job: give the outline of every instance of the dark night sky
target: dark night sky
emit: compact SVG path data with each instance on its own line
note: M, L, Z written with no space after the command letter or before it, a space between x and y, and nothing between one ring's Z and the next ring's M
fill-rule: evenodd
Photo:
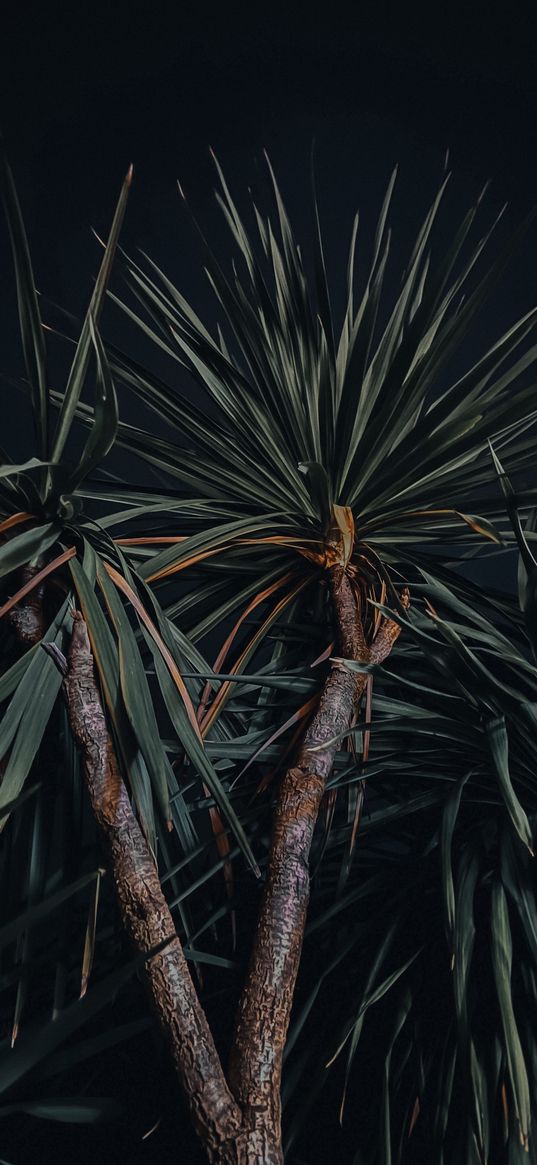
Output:
M3 16L0 115L29 230L39 289L68 308L81 311L99 258L89 227L106 230L121 178L131 160L137 171L123 240L144 246L173 274L187 294L204 295L195 249L176 194L175 179L179 176L191 201L218 243L222 229L213 202L214 175L207 148L213 145L235 189L243 190L255 174L255 158L267 146L298 228L309 225L307 162L312 136L317 142L319 184L328 253L337 277L356 204L374 214L394 161L403 165L398 208L410 231L433 193L447 145L457 174L452 213L456 216L486 178L492 178L491 208L509 199L512 220L535 202L537 182L536 122L537 106L536 37L531 31L530 8L500 6L481 20L477 6L429 5L428 12L415 5L355 4L346 19L334 5L302 7L255 6L139 3L134 0L104 8L76 4L13 5ZM502 303L502 323L536 297L531 245L516 260L516 283ZM11 284L3 278L2 311L10 311Z
M394 213L393 273L398 278L414 234L437 188L447 146L454 172L439 240L441 248L486 180L492 179L482 223L485 227L506 200L510 206L498 232L498 243L537 202L537 40L528 6L498 7L481 15L479 6L355 4L346 17L336 5L300 7L254 6L117 2L109 7L50 2L15 6L3 14L0 53L0 118L27 225L38 289L51 301L80 316L88 299L101 254L90 228L106 233L123 175L132 160L136 172L122 239L128 250L141 246L163 267L211 326L215 311L194 238L177 193L177 177L218 252L227 255L228 235L214 200L215 174L208 147L215 149L238 202L262 171L262 149L268 149L300 240L306 252L312 222L309 180L309 150L315 138L320 203L329 277L336 292L343 286L348 242L354 211L360 206L366 244L394 163L401 167ZM537 301L535 262L537 228L534 224L474 331L464 360L474 357ZM13 280L6 234L0 227L2 349L0 373L21 374ZM25 398L0 378L0 393L5 399L2 441L16 460L28 456L29 415ZM103 331L161 372L156 355L113 307L107 309ZM120 398L121 415L137 424L145 421L134 401ZM44 302L44 320L61 327L62 319Z

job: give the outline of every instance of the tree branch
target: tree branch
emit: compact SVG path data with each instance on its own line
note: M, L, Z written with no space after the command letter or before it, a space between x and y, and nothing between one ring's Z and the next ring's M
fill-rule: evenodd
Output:
M124 927L137 952L148 952L168 940L166 947L147 960L145 965L146 981L152 1005L184 1089L195 1127L212 1161L220 1160L221 1147L236 1136L241 1120L240 1110L229 1089L204 1012L199 1001L149 847L133 811L118 765L96 681L93 660L86 624L78 612L74 621L64 691L72 731L82 753L84 774L93 810L103 841Z
M22 648L32 647L42 639L46 631L44 612L44 581L34 586L9 613L9 619ZM40 570L39 566L25 565L20 572L21 587L30 587L35 576Z
M243 1119L251 1131L252 1161L274 1165L282 1165L280 1084L284 1049L301 952L309 898L309 854L317 817L327 778L331 773L338 745L329 741L350 726L368 677L334 666L325 681L317 712L307 730L294 766L287 771L281 783L276 806L266 882L252 954L238 1009L230 1063L229 1083L243 1111ZM350 581L341 566L329 570L329 582L341 656L364 663L385 659L400 631L398 624L384 618L371 650L365 642L361 612Z
M388 656L401 631L401 626L393 620L383 615L380 624L372 642L370 652L370 662L377 665L382 663ZM402 605L405 610L410 606L410 594L408 588L404 587L401 592L400 599Z

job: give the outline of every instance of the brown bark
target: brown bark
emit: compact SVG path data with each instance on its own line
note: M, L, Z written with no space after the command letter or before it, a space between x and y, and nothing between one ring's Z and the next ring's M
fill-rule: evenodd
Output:
M229 1082L243 1112L243 1118L250 1131L248 1164L282 1165L280 1089L283 1055L301 952L309 898L309 853L320 804L339 744L330 741L350 727L368 677L336 664L328 675L316 714L306 733L294 766L284 775L278 795L265 888L249 968L239 1004L230 1063ZM365 643L361 612L349 580L341 566L328 571L340 653L344 658L377 663L387 656L400 630L391 620L383 619L371 648Z
M18 640L22 648L28 648L39 642L43 637L46 631L43 605L44 597L44 583L40 583L15 606L9 613L9 618ZM33 577L37 574L40 567L27 565L20 570L20 583L21 587L30 582Z
M151 1002L184 1090L195 1127L213 1165L283 1165L280 1093L282 1062L304 932L309 895L309 853L321 799L339 744L331 739L350 727L367 678L335 662L326 680L315 717L308 728L294 766L285 774L278 794L267 878L250 964L239 1005L231 1058L228 1085L162 891L152 855L134 813L122 780L96 682L85 620L78 613L75 617L64 689L72 730L82 752L85 778L93 810L103 840L124 926L137 952L149 952L168 940L166 947L146 960L146 978ZM365 643L361 614L355 593L343 568L336 566L328 571L341 656L356 660L382 662L400 631L390 620L383 619L371 648Z
M132 808L122 780L96 682L90 644L84 619L77 613L74 623L64 690L72 730L82 752L85 779L93 810L107 855L109 871L114 883L123 925L136 950L147 953L169 938L164 949L147 959L145 966L147 984L152 1005L183 1087L195 1127L207 1150L210 1161L221 1160L220 1151L226 1142L235 1138L241 1123L240 1110L228 1087L207 1021L197 995L171 914L162 891L155 862Z

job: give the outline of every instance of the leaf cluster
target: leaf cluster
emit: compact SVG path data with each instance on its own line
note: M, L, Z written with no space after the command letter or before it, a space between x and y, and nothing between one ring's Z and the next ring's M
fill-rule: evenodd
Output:
M103 1098L43 1100L39 1080L57 1077L140 1031L135 1020L88 1034L84 1026L105 1015L136 969L123 953L60 691L62 677L44 643L66 652L74 604L84 613L119 761L204 994L218 982L218 1014L226 1016L243 971L257 904L256 872L265 867L276 782L311 716L335 646L324 568L343 560L362 603L368 635L385 613L403 625L396 649L383 666L371 668L360 718L341 741L316 833L310 919L287 1056L284 1098L289 1159L305 1150L315 1101L323 1089L337 1090L349 1160L366 1165L415 1162L422 1151L445 1165L527 1161L537 1092L535 875L532 855L537 803L534 762L537 719L534 522L535 309L515 324L462 375L450 380L449 368L512 252L513 240L478 274L491 229L474 238L483 199L469 210L445 253L431 251L448 177L424 217L399 284L389 273L391 179L368 259L357 250L358 216L352 229L343 320L334 320L316 199L311 277L269 166L269 210L252 197L248 229L220 170L218 198L238 256L227 275L196 223L203 259L223 321L215 337L171 280L145 256L136 261L117 248L131 174L126 178L63 392L48 386L44 328L18 201L4 158L3 190L14 259L27 387L36 435L22 466L5 457L0 474L0 572L5 620L43 585L47 628L42 641L20 654L5 633L5 665L0 678L4 911L0 981L6 1037L0 1046L1 1116L21 1111L72 1121L112 1115ZM111 297L167 360L167 381L101 338L99 327L114 255L125 292ZM487 569L519 550L519 598L468 581L466 566L480 555ZM117 388L140 399L150 420L143 430L118 417ZM136 468L128 482L102 468L104 457L126 448ZM86 436L81 455L72 455L75 422ZM397 598L402 584L411 588L407 613Z

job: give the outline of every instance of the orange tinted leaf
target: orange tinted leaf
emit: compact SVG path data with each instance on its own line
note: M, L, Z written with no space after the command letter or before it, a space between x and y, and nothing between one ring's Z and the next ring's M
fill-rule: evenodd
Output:
M76 547L71 547L45 566L11 597L0 609L0 618L8 612L38 585L46 577L63 564L76 555Z
M113 539L115 544L129 546L154 544L155 545L170 545L179 543L188 539L186 534L181 536L172 536L166 537L150 536L128 537L121 537Z
M420 1103L419 1096L416 1097L409 1125L408 1136L410 1138L417 1120L419 1116L420 1112Z
M0 523L0 533L2 533L16 525L34 518L34 515L24 512L19 512L12 515Z
M292 572L288 573L254 596L237 621L222 646L213 666L213 672L217 673L221 671L230 648L237 633L244 621L253 610L279 588L296 577ZM198 710L198 721L202 721L211 689L211 681L208 681L204 687Z
M331 657L334 651L335 647L335 641L332 641L328 646L310 665L311 669L317 666L321 663L324 662Z
M277 729L256 751L235 779L234 785L255 761L261 753L278 739L292 726L300 721L316 708L319 700L319 693L316 693L290 717L281 725Z
M190 722L201 743L201 735L194 708L189 694L176 663L155 625L148 614L142 602L138 596L119 572L107 562L104 563L107 572L114 583L129 599L159 650L181 695Z
M244 661L262 638L266 630L285 608L309 583L310 579L304 579L292 590L280 600L269 614L244 648L231 670L231 674L235 675L239 672ZM204 717L201 727L203 737L212 725L223 703L227 698L233 681L224 681L211 707Z
M147 582L153 582L163 578L167 578L203 560L221 552L228 547L223 546L205 551L199 552L180 562L164 568L147 576Z

